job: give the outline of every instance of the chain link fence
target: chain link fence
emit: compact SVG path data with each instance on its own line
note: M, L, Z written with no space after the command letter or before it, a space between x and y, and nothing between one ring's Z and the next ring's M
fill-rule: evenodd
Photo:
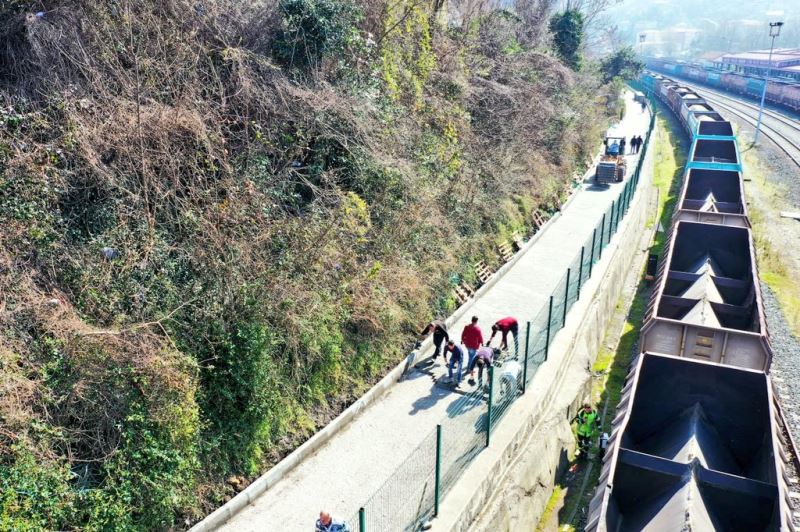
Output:
M655 121L653 114L636 168L553 289L547 303L525 324L514 338L513 353L485 370L479 385L473 390L452 403L447 410L447 416L422 442L384 484L347 523L352 532L398 531L412 532L422 529L425 523L438 514L439 504L481 450L490 444L492 432L514 401L523 395L541 365L547 361L550 347L556 334L565 324L567 314L580 297L581 289L592 275L594 266L601 258L628 209L638 184ZM655 108L649 96L651 110ZM469 369L464 365L465 375Z

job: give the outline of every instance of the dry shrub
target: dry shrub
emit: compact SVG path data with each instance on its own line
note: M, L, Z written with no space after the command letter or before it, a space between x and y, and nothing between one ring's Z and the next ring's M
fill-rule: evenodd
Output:
M4 370L0 400L0 417L9 431L24 435L32 418L62 429L67 448L63 450L73 462L103 462L116 451L131 399L131 384L144 400L154 421L168 426L176 423L169 413L186 405L169 404L170 398L190 396L195 388L193 367L169 343L157 323L120 330L92 328L83 321L64 295L56 291L46 292L29 277L12 277L5 269L0 284L0 294L13 304L14 309L4 308L0 315L0 326L9 331L28 331L29 337L4 338L0 353ZM38 354L30 353L32 339L38 347Z

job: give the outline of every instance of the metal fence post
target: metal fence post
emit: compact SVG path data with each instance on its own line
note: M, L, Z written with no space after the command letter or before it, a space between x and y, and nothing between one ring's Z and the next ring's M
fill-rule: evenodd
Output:
M582 274L583 272L583 266L585 251L585 246L582 246L581 251L579 267L579 274L577 288L576 301L580 299L581 285L583 278Z
M528 373L529 351L529 341L531 324L528 320L526 329L525 350L525 360L523 369L523 373L522 392L524 394L526 390L527 378Z
M589 264L589 277L591 277L592 273L594 258L594 252L596 244L597 228L595 227L593 231L592 243L591 252L591 256Z
M627 214L628 210L628 203L629 189L625 191L625 201L621 204L623 205L622 210L622 218L625 219L625 214Z
M604 213L601 224L601 233L600 244L598 252L598 260L601 258L604 245L604 238L605 228L606 214Z
M549 299L549 304L548 319L546 331L546 338L545 355L544 360L547 361L549 352L550 339L551 335L552 312L553 308L553 296L551 295Z
M625 212L627 213L631 201L633 189L630 185L627 191ZM632 185L633 184L629 182L629 184L631 184Z
M626 188L625 203L624 213L627 213L628 208L630 199L630 187Z
M628 207L629 207L632 200L635 195L636 191L636 185L635 181L632 185L631 190L629 196Z
M624 211L626 214L628 209L630 198L630 186L629 186L631 182L629 181L625 188L624 193Z
M492 425L491 419L492 415L492 408L494 388L494 380L493 376L494 370L494 366L489 365L489 370L488 374L489 382L489 391L487 413L486 440L486 447L490 446L490 436Z
M439 513L441 482L441 460L442 452L441 454L442 444L442 424L437 424L436 443L436 456L435 479L435 494L434 517L438 517Z
M609 244L614 232L614 228L615 206L615 200L612 200L611 210L611 214L609 222Z
M564 309L562 319L562 329L565 325L566 318L568 307L569 285L571 272L571 268L567 268L567 272L565 290Z
M366 523L365 510L362 506L359 510L359 526L360 532L366 532Z
M626 203L628 187L626 183L626 186L624 186L622 191L619 197L619 210L622 214L624 217L624 213L626 208Z
M618 229L619 221L620 220L620 216L622 209L622 204L618 200L617 209L615 223L615 233Z

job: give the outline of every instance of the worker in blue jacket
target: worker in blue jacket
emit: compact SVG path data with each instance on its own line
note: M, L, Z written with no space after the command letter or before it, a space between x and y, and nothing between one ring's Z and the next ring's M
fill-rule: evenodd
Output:
M333 518L330 513L321 510L319 518L316 522L315 528L315 532L350 532L350 530L346 523Z
M453 383L453 370L457 367L457 379L454 383L455 388L460 385L462 378L462 371L464 359L464 350L452 340L449 340L444 350L445 362L449 354L450 360L448 367L448 377L447 382Z

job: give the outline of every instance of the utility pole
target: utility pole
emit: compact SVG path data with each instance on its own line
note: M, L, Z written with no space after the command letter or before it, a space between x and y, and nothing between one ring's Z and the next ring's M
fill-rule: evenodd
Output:
M784 23L780 21L768 23L770 27L769 34L772 40L771 41L771 46L768 58L768 62L767 71L762 92L758 118L753 144L757 144L761 126L767 87L771 73L772 63L771 63L774 47L775 39L780 33L781 28Z

